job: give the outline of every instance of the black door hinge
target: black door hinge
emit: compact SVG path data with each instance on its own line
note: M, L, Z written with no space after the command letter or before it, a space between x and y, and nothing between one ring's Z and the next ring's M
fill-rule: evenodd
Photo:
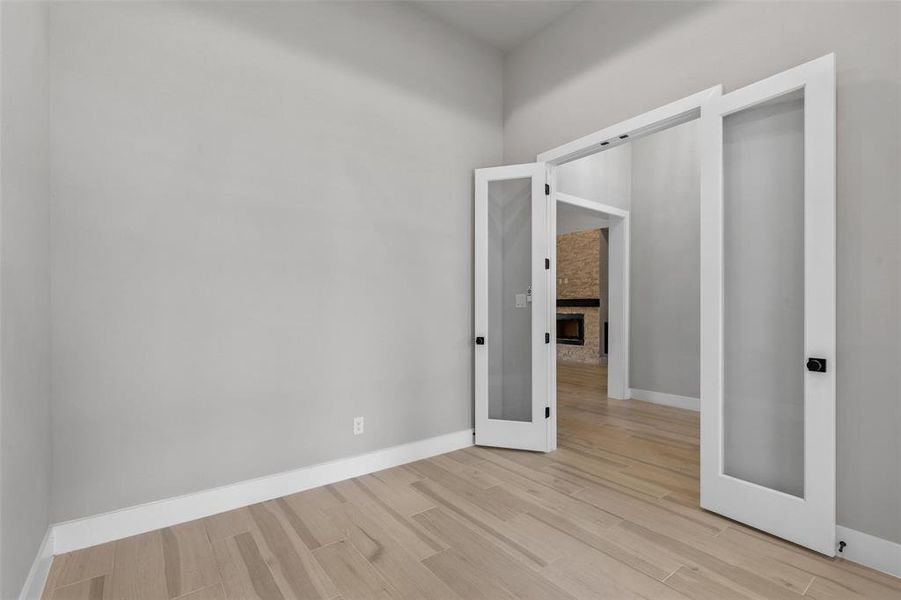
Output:
M550 269L550 260L549 258L545 258L545 269L548 270Z
M546 195L550 195L550 186L547 182L545 185L545 193Z
M545 418L549 418L550 416L550 407L545 407Z
M550 343L550 335L549 333L545 333L545 343L548 344Z

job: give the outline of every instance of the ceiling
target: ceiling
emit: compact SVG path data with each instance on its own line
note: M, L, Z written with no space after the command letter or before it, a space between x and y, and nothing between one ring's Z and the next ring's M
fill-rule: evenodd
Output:
M576 232L609 227L609 221L605 215L592 210L572 205L562 202L557 202L557 235L561 235Z
M423 9L439 19L505 52L513 48L576 6L580 0L539 0L531 1L497 0L473 1L451 0L418 0L417 4Z

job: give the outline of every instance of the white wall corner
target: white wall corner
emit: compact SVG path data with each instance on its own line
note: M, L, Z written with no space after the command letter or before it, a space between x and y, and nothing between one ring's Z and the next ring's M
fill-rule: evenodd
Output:
M631 388L629 397L633 399L699 412L700 410L700 399L695 397L691 397L639 389Z
M40 600L46 584L54 554L53 527L52 524L47 530L38 551L19 596L19 600Z
M471 446L473 445L473 429L467 429L430 438L285 472L162 500L53 525L53 554L60 554L201 518L313 488L330 484Z
M901 578L901 544L887 540L862 532L841 526L836 526L836 539L846 544L836 556L897 577Z

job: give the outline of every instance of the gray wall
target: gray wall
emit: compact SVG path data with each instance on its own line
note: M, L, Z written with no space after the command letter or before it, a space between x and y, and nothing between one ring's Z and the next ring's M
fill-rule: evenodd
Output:
M901 324L899 298L901 219L899 212L901 109L899 32L901 4L891 2L745 3L584 3L505 58L505 159L510 162L532 161L542 151L718 83L728 91L833 51L838 54L838 355L837 359L838 521L843 525L901 543L901 370Z
M556 236L582 231L609 227L609 221L606 215L592 210L569 204L558 202L556 219Z
M697 138L698 122L693 121L632 141L631 179L630 334L630 388L698 398L700 391L700 287L699 241L700 167Z
M3 2L0 6L2 94L0 101L0 282L0 460L0 598L17 598L49 524L51 463L50 441L49 210L46 6L38 3Z
M566 164L558 168L557 177L559 191L571 195L627 210L629 206L631 193L631 144L626 143L612 148L603 152L597 153Z
M54 521L66 520L468 428L472 425L472 168L500 163L502 156L501 55L443 26L412 6L378 3L76 3L54 4L50 13L52 222L53 251ZM366 417L366 434L352 436L352 418Z

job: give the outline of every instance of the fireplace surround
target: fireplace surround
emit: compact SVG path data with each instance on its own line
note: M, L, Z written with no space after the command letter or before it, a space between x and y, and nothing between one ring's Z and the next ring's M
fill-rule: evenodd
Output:
M556 318L556 336L558 344L577 345L584 345L585 341L585 334L584 313L557 313Z

